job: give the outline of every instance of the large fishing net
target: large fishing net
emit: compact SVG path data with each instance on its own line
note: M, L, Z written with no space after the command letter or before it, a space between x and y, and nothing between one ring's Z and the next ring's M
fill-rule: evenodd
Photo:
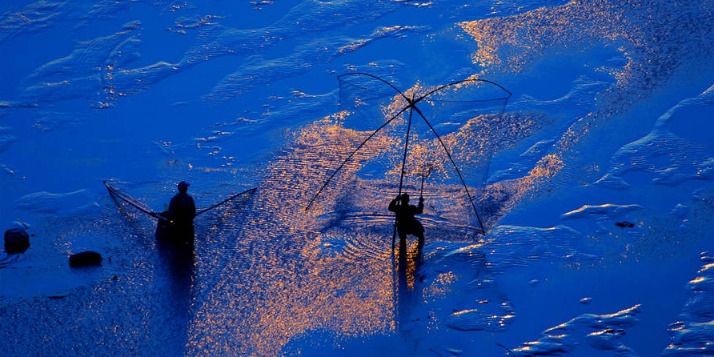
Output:
M355 205L363 213L386 209L386 204L398 194L407 193L414 199L411 203L416 204L419 196L425 196L425 213L420 218L426 228L432 231L444 230L443 234L471 237L485 233L484 215L488 215L479 204L488 175L490 160L493 154L492 137L498 134L498 126L511 93L495 82L477 78L471 78L436 86L417 84L403 90L385 79L366 73L351 73L339 76L340 104L345 112L338 123L346 129L360 135L362 140L354 147L336 154L340 156L340 164L335 167L310 202L308 209L328 185L347 185L359 190L359 197L349 199L349 203L338 203ZM345 182L341 175L351 176L351 181ZM350 171L354 175L348 175L341 171Z

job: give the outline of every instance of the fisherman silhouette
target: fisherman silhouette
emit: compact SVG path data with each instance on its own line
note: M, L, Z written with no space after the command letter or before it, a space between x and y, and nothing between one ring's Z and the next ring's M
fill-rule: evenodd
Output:
M167 216L172 226L172 230L173 240L178 243L193 248L194 242L194 227L193 220L196 215L196 209L194 200L187 192L190 183L183 181L178 183L178 193L172 198L170 202Z
M409 205L409 195L405 193L398 196L389 203L388 209L396 213L397 230L400 240L400 245L405 242L408 234L410 234L418 237L418 244L417 249L420 254L424 244L424 229L422 225L415 217L415 215L423 213L424 203L423 196L420 196L418 206Z

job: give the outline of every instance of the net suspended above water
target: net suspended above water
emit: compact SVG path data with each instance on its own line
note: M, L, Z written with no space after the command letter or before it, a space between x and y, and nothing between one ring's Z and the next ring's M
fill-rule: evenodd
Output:
M112 198L117 199L135 208L144 213L157 219L165 219L160 212L153 211L132 197L116 188L105 180L103 183L112 197ZM246 200L250 198L256 190L258 188L251 188L232 195L216 203L204 208L196 209L196 216L200 215L227 203L231 201L235 201L239 198Z
M477 226L482 234L485 230L473 192L484 185L492 152L489 136L494 135L494 125L504 113L511 92L495 82L478 78L470 78L437 86L417 84L402 91L389 81L368 73L351 73L338 76L339 84L340 104L347 113L340 120L345 129L364 133L364 140L356 147L337 154L341 156L341 163L334 168L324 183L311 199L306 209L310 208L323 191L355 157L361 150L371 150L378 153L358 170L357 175L375 182L386 195L400 194L404 192L424 194L425 188L434 208L459 206L470 207L468 216L476 219L458 224ZM451 213L441 218L448 220ZM386 147L373 148L374 144Z

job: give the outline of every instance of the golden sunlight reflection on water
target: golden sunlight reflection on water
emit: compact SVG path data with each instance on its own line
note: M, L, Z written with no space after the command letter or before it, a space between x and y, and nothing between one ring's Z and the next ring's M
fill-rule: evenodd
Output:
M190 334L191 349L198 354L225 351L242 355L276 355L291 339L316 330L326 329L342 336L357 336L389 331L394 317L392 298L391 242L382 235L371 232L342 232L343 236L325 235L317 230L316 218L331 209L320 200L311 211L305 211L305 206L318 181L334 163L325 162L363 138L360 134L347 132L323 122L304 130L296 140L296 146L290 151L286 151L268 167L266 180L260 187L254 202L259 202L248 215L232 250L234 254L223 268L218 282L205 303L199 309ZM377 152L368 148L356 160L366 160ZM345 166L346 174L354 172L354 164ZM351 253L343 255L342 249Z
M394 220L385 207L397 192L403 146L404 120L396 121L372 138L344 167L308 211L304 208L327 176L370 134L345 128L341 123L349 113L343 112L311 124L297 133L291 146L283 150L267 168L264 180L253 199L254 205L245 215L243 227L223 233L218 229L211 231L234 236L222 237L235 243L223 253L229 256L205 268L216 273L216 282L198 307L189 331L189 352L199 354L228 351L241 355L277 355L292 340L323 330L343 338L393 333L407 313L404 309L408 302L397 291L415 289L415 254L410 252L404 268L395 275L392 245ZM424 185L427 212L420 218L427 231L426 241L473 242L477 237L476 221L461 185L456 181L443 150L434 139L415 135L408 156L404 189L417 197L420 189L419 164L427 160L434 163L434 173ZM459 162L474 169L466 172L477 177L480 171L476 170L494 147L506 145L542 125L542 117L504 115L485 115L474 118L459 130L443 137ZM448 289L446 275L438 287L428 291L432 297ZM542 176L553 165L545 165L533 175ZM492 211L487 222L494 224L500 213ZM378 166L367 174L361 171L368 165L376 162ZM514 184L514 193L534 183ZM484 177L469 181L475 185L484 184ZM496 132L501 142L489 141ZM488 195L488 190L482 190L480 196Z

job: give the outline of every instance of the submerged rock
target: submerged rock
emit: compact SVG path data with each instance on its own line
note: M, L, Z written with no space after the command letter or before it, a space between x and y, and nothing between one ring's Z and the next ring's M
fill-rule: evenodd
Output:
M634 223L626 221L622 221L620 222L616 222L615 225L622 228L632 228L634 227Z
M29 239L29 235L25 229L21 228L12 228L5 231L4 236L4 243L5 251L9 254L17 254L25 252L29 248L30 244Z
M93 251L86 251L75 254L69 256L69 263L70 267L100 266L102 262L102 258L101 254Z

